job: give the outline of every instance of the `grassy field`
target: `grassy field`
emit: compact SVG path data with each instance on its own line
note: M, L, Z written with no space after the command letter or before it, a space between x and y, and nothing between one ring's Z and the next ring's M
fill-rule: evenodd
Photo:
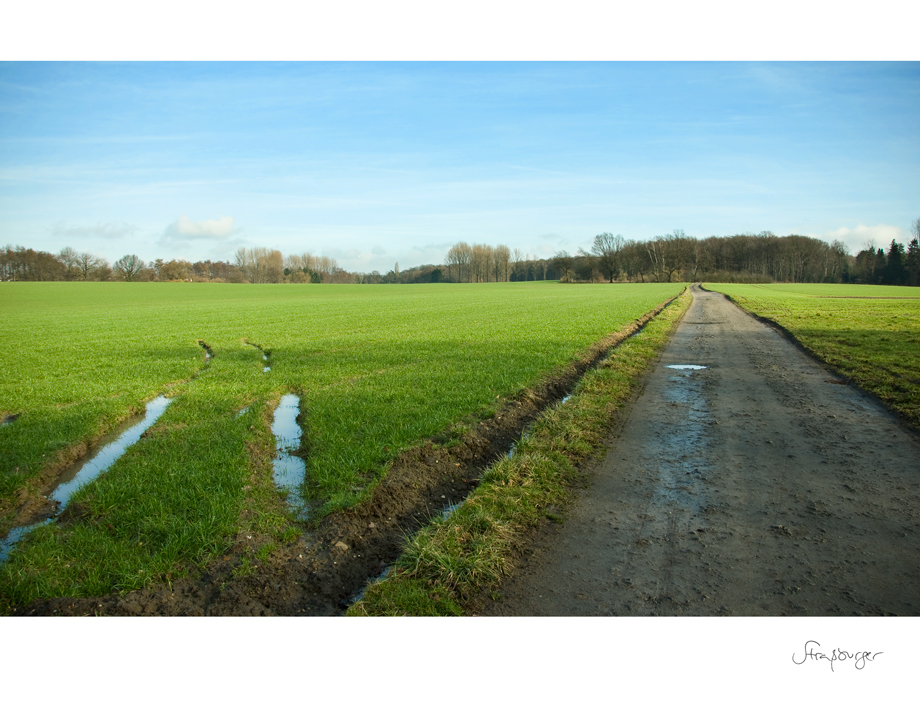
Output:
M577 353L676 294L681 286L525 284L373 286L23 283L0 285L0 335L12 359L0 367L0 417L19 416L0 428L0 533L12 524L16 506L28 492L35 493L90 443L160 392L175 397L161 420L108 471L73 497L81 520L56 522L33 531L0 568L0 594L17 604L38 596L87 595L134 588L220 554L241 531L261 531L283 541L291 537L291 522L270 481L274 440L270 431L272 409L285 392L300 395L308 471L303 490L317 517L360 501L384 473L392 456L430 436L448 441L464 419L480 414L569 362ZM206 363L201 341L211 348L213 358Z
M920 288L912 287L822 284L790 284L744 285L706 283L706 288L724 293L745 309L782 326L815 355L838 371L883 400L916 429L920 430Z

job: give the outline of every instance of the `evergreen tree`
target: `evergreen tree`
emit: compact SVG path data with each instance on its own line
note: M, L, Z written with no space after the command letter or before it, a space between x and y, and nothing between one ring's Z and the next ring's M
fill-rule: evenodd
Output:
M913 238L909 245L905 261L905 268L907 276L907 283L913 286L920 286L920 242L917 238Z
M884 276L886 284L893 285L904 285L906 278L906 272L904 264L905 254L903 245L892 240L889 250Z

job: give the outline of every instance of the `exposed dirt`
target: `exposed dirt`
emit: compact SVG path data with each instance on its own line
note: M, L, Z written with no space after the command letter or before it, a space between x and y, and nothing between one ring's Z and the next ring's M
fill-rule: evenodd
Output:
M517 572L503 584L499 600L483 600L483 615L831 616L920 614L920 440L877 401L828 371L771 327L749 316L719 294L695 290L692 304L604 459L589 471L587 485L561 525L548 524L520 559ZM672 369L677 364L704 365L705 369Z
M39 601L15 610L13 615L289 615L340 615L369 581L382 573L400 554L404 538L452 504L464 500L486 467L508 451L524 430L546 407L568 394L586 370L604 358L609 349L641 327L666 305L662 305L619 333L611 335L584 352L571 366L515 399L506 403L496 414L468 431L459 441L442 445L431 442L399 455L369 501L359 507L329 516L303 539L274 551L266 560L248 564L249 558L265 537L241 534L234 550L200 576L127 593L87 599L64 598ZM67 520L81 520L76 512Z

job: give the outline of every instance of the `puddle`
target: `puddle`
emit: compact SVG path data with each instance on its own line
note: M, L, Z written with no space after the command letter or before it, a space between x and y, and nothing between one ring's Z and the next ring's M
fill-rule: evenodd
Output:
M707 438L705 426L710 417L708 404L700 384L701 379L694 379L694 374L687 374L670 378L665 395L673 407L680 407L677 414L681 417L670 432L658 438L658 482L653 497L653 503L659 506L666 506L669 510L680 509L699 515L706 500L706 477L712 474L712 469L707 460ZM669 368L707 368L697 365L670 365Z
M103 437L101 445L81 460L75 463L61 474L57 486L47 498L58 503L54 516L32 524L12 529L0 543L0 561L5 560L13 546L24 536L37 527L50 522L65 509L71 497L77 490L96 479L104 471L111 467L125 452L130 446L137 442L141 435L157 421L173 400L160 396L147 403L145 414L133 417L124 422L114 431Z
M667 368L679 370L700 370L708 368L707 366L692 364L677 364L673 365L667 365Z
M264 350L262 346L259 345L244 339L244 343L257 349L262 353L262 359L265 364L263 368L263 373L267 373L271 370L270 361L270 350Z
M463 506L463 501L457 503L451 504L442 510L439 515L442 520L449 518L462 504Z
M287 500L289 505L296 510L300 518L306 518L307 508L300 496L299 490L306 476L306 463L300 458L291 454L300 447L302 431L296 420L300 413L299 399L296 395L288 394L283 397L275 411L271 428L276 440L277 455L273 462L273 476L275 483L279 488L287 490Z
M39 526L44 525L52 521L50 518L29 525L17 527L13 529L2 539L0 539L0 563L4 562L8 557L14 545L26 535Z
M384 568L382 572L377 575L370 578L365 586L360 589L352 598L345 602L345 605L349 606L363 599L367 589L372 584L377 583L385 579L390 572L392 567L388 565Z
M61 481L49 498L60 503L63 509L75 491L97 478L101 472L111 467L117 459L121 457L130 446L137 442L141 435L156 422L173 400L160 396L147 403L144 416L139 415L128 420L117 429L103 439L103 444L82 460L74 464L61 475Z

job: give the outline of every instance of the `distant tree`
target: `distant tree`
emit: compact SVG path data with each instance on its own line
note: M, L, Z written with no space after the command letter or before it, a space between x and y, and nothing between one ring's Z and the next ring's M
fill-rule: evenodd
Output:
M37 251L20 246L7 245L0 253L0 281L58 281L65 278L66 266L58 257L47 252Z
M565 250L561 250L553 257L553 266L559 274L559 278L561 282L570 282L574 260L572 256Z
M516 281L520 281L526 277L521 276L522 274L522 268L524 260L524 254L520 249L516 248L511 250L511 255L510 259L512 266L512 273L510 279Z
M905 266L908 283L913 286L920 286L920 240L913 238L910 242L905 260Z
M58 260L65 266L65 278L69 280L78 279L79 273L77 268L78 254L76 250L68 246L61 250L57 256Z
M590 253L596 258L597 266L601 273L612 283L619 272L619 255L625 241L622 235L614 235L606 232L595 236Z
M137 255L132 254L124 256L113 264L112 268L114 273L117 278L123 281L135 281L139 279L146 268L144 262L137 257Z
M492 250L492 268L495 282L501 282L510 281L511 265L511 251L506 245L500 244Z
M162 281L185 281L191 278L192 270L192 264L184 260L171 260L163 263L159 269L159 276Z
M883 249L879 248L876 252L875 261L872 274L872 283L884 283L887 265L887 259Z
M485 244L473 244L472 249L471 262L470 266L471 272L471 281L476 282L488 282L491 276L493 248Z
M78 277L81 281L88 281L94 279L99 279L101 272L108 268L108 264L106 260L87 252L83 252L78 255L76 259L75 267Z
M685 246L684 240L688 239L681 229L671 234L657 237L646 243L646 249L650 259L652 271L657 282L671 282L681 269L681 253Z
M472 246L465 242L458 242L449 249L446 258L445 263L447 264L449 277L454 281L459 282L467 282L471 281Z
M905 265L905 253L903 245L892 240L890 246L884 273L884 280L886 284L895 285L902 285L906 282L907 276L907 271Z
M907 282L913 286L920 286L920 217L911 224L912 238L909 243L905 260L905 267L907 275Z

